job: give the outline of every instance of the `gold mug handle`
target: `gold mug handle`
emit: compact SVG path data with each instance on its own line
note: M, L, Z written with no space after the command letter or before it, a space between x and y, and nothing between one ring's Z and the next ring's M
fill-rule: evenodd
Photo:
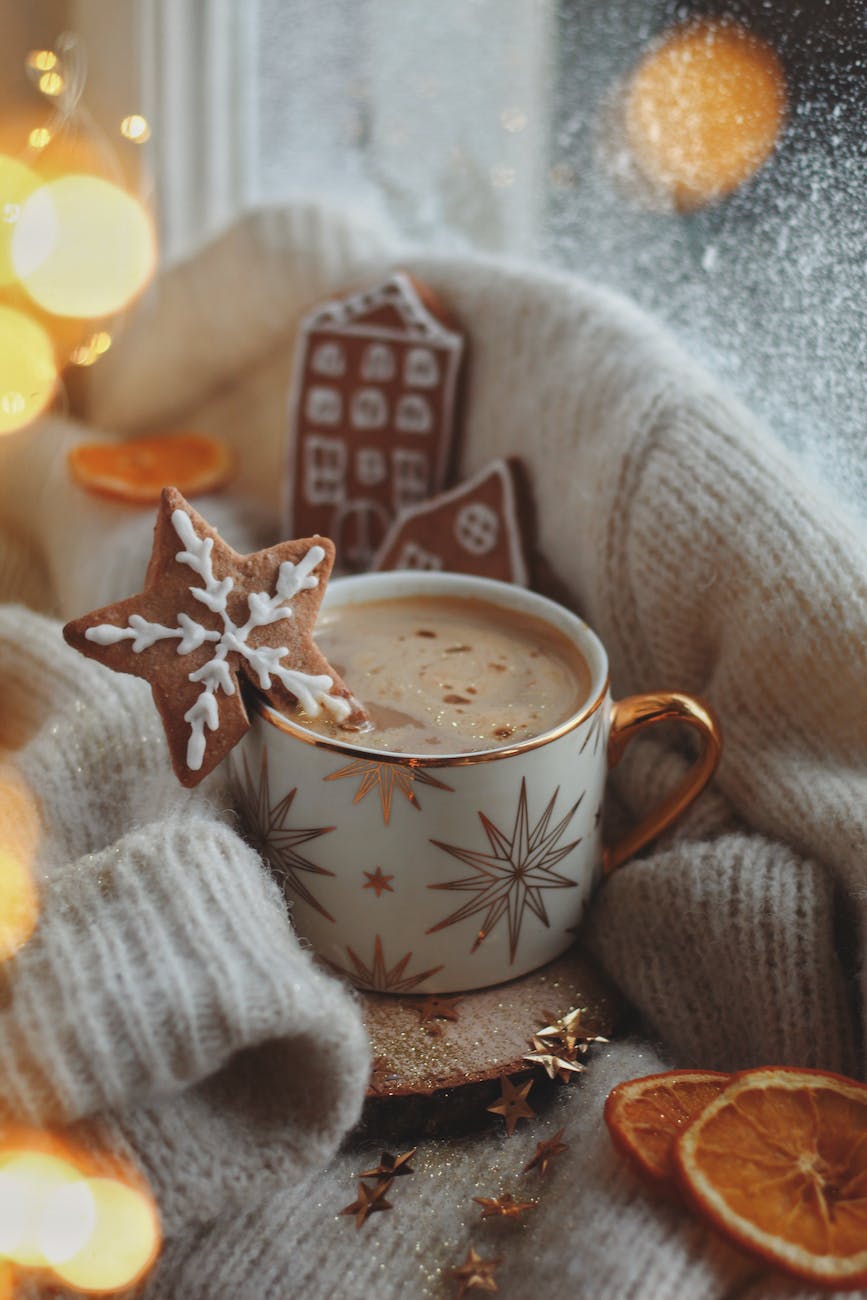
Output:
M684 722L698 731L702 739L702 749L696 761L674 790L635 826L604 851L603 870L605 875L609 874L668 827L704 789L717 767L722 745L720 724L710 707L699 698L676 692L658 692L627 697L611 704L611 727L608 745L608 768L616 766L630 741L642 728L663 722Z

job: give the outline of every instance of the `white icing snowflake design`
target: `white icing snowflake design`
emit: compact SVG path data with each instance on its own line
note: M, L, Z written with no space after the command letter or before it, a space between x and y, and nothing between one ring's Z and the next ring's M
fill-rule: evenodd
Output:
M161 640L178 639L177 654L190 654L207 642L215 644L212 658L188 676L189 681L201 684L201 693L183 718L191 726L185 759L189 770L200 771L206 750L206 729L216 731L219 725L218 690L233 696L237 688L226 656L235 651L246 660L263 690L271 688L273 676L294 695L303 711L315 718L324 707L339 723L351 713L351 705L345 698L329 694L334 680L326 674L312 675L284 665L281 660L289 653L288 646L251 648L247 643L251 631L294 616L289 603L298 592L318 586L319 579L313 572L325 555L323 547L313 545L296 565L288 561L281 563L273 596L263 592L247 593L248 620L239 628L228 614L228 598L235 584L230 576L218 582L212 568L213 538L199 538L187 513L176 508L170 519L184 549L177 551L175 560L189 567L204 580L204 587L190 586L191 595L222 619L223 631L207 629L184 612L177 612L177 627L170 628L132 613L125 627L103 624L87 629L86 638L103 646L130 640L132 653L142 653Z

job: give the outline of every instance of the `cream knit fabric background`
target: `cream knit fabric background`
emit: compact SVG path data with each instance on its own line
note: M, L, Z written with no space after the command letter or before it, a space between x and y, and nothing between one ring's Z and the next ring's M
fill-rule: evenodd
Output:
M518 453L529 464L539 509L539 545L565 590L609 645L616 695L669 686L706 694L725 724L725 755L715 784L672 835L605 884L586 927L585 942L641 1012L645 1038L599 1050L582 1085L560 1091L553 1111L515 1135L422 1145L415 1176L394 1189L395 1208L357 1232L335 1212L352 1199L365 1154L333 1154L359 1112L369 1060L353 997L313 969L261 864L237 836L219 777L193 795L174 786L147 688L76 657L61 644L58 623L11 605L0 610L0 741L42 805L40 928L5 969L0 1031L3 1117L62 1125L135 1154L157 1191L168 1238L162 1260L141 1291L151 1300L449 1296L439 1271L463 1258L467 1245L503 1257L501 1295L573 1294L601 1300L699 1300L808 1294L761 1272L676 1208L654 1204L613 1154L600 1116L603 1098L616 1080L676 1064L731 1068L770 1061L820 1065L862 1076L863 943L867 918L867 573L864 530L799 472L764 430L629 303L573 279L473 259L430 260L384 247L375 233L309 205L254 215L158 284L72 402L91 427L122 433L190 423L224 435L244 460L233 494L197 503L239 550L275 538L294 327L301 310L328 292L407 264L442 292L472 338L459 469L469 474L495 454ZM152 514L96 501L68 483L64 450L84 432L68 419L0 441L0 599L67 618L139 588L149 550ZM676 749L650 741L633 746L613 778L617 804L636 815L672 783L685 761ZM471 1196L540 1190L542 1203L523 1226L478 1222ZM543 1185L518 1175L537 1142L563 1125L570 1148Z

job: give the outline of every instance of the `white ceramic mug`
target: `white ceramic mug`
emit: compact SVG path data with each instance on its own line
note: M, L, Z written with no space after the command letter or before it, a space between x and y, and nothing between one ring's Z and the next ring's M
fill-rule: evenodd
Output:
M572 943L589 896L599 880L671 823L704 787L716 767L720 746L719 726L707 706L693 697L671 691L610 701L607 658L601 642L580 618L560 605L520 587L460 574L408 571L367 574L333 581L326 592L325 607L405 596L443 595L476 598L542 618L572 640L589 666L592 689L579 711L543 735L494 750L448 755L389 753L324 738L274 710L259 696L251 700L251 728L232 756L237 799L250 837L267 858L290 899L295 927L324 961L360 987L398 994L448 992L481 988L522 975L554 959ZM702 751L681 785L621 841L606 849L602 842L601 814L607 773L635 731L654 722L682 720L701 733Z

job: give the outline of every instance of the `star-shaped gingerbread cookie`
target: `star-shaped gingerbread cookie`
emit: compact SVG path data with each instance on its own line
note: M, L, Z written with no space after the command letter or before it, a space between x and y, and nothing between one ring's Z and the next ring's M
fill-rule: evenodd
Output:
M114 669L148 679L164 723L175 772L183 785L194 786L215 768L250 726L238 678L243 674L280 711L299 707L311 717L325 710L340 725L356 726L365 720L365 712L314 644L312 632L334 561L334 543L322 537L291 540L248 556L235 553L173 487L163 491L155 528L153 549L143 592L67 623L63 636L72 647Z

